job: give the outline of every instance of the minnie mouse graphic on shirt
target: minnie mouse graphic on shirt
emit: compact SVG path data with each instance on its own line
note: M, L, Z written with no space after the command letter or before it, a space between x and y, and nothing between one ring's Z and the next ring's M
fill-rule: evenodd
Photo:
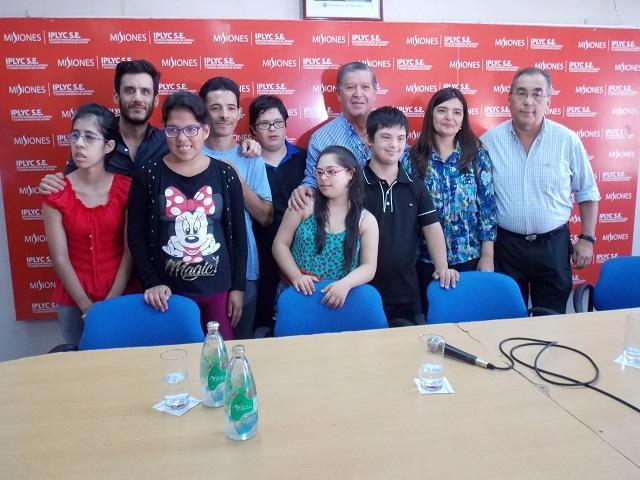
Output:
M165 211L167 217L174 217L175 234L170 237L166 245L162 247L165 252L173 257L181 258L183 263L190 264L202 262L205 256L214 254L222 246L215 239L213 234L208 231L209 224L207 215L213 215L215 211L215 204L210 186L204 186L197 191L192 200L188 199L177 187L168 187L165 191L166 204Z

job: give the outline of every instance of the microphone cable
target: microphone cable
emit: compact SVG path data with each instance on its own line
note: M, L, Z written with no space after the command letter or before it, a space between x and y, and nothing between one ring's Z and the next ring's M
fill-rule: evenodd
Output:
M552 341L523 337L511 337L503 340L499 343L499 349L503 356L507 358L509 365L504 367L497 366L494 364L489 364L488 368L496 370L506 371L514 369L516 363L531 369L535 371L536 375L541 379L553 385L573 387L586 387L606 396L640 413L640 408L612 394L593 385L597 381L600 372L598 366L590 356L583 352L575 348L560 344L556 341ZM585 358L593 368L594 374L592 378L586 381L576 379L554 372L540 368L538 364L543 354L551 348L559 348L573 352ZM541 347L531 365L514 354L518 349L535 346ZM525 343L520 343L514 346L506 353L504 346L507 342L521 341Z

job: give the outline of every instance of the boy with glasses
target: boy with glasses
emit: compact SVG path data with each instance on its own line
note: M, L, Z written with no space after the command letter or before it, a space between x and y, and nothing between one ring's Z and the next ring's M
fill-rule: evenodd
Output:
M251 133L261 146L272 196L274 215L273 222L269 225L263 226L255 222L253 227L260 260L260 275L255 326L273 329L274 301L280 279L279 270L271 252L272 244L283 217L291 192L303 181L307 151L300 149L288 141L286 127L288 116L287 110L281 99L272 95L260 95L253 100L249 108L249 121Z

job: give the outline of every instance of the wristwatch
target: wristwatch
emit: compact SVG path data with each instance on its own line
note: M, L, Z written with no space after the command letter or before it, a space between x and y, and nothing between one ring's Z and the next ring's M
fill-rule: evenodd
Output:
M583 234L581 234L577 237L580 239L583 239L593 244L596 242L596 238L595 237Z

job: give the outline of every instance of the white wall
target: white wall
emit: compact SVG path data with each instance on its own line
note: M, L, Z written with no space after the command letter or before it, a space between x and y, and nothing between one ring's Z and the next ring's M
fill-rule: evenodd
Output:
M385 21L434 22L462 22L589 25L640 27L640 0L539 0L535 2L519 0L459 0L446 3L441 0L383 0ZM27 0L23 3L3 1L0 17L98 17L115 18L119 17L269 19L302 19L302 0L273 0L269 3L262 0L180 0L116 0L97 2L79 2L75 0ZM4 265L0 275L0 361L30 355L43 353L62 341L56 322L16 322L9 267L6 231L4 221L0 231L0 265ZM640 255L640 202L637 202L633 253ZM0 218L4 219L3 199L0 195Z
M539 0L535 2L524 0L456 0L449 2L438 0L383 0L384 20L391 21L432 22L469 22L498 23L615 25L640 26L640 2L636 0ZM79 3L75 0L26 0L23 4L5 1L0 16L5 17L123 17L186 18L302 19L302 0L272 0L268 2L261 0L182 0L178 2L163 0L117 0Z

